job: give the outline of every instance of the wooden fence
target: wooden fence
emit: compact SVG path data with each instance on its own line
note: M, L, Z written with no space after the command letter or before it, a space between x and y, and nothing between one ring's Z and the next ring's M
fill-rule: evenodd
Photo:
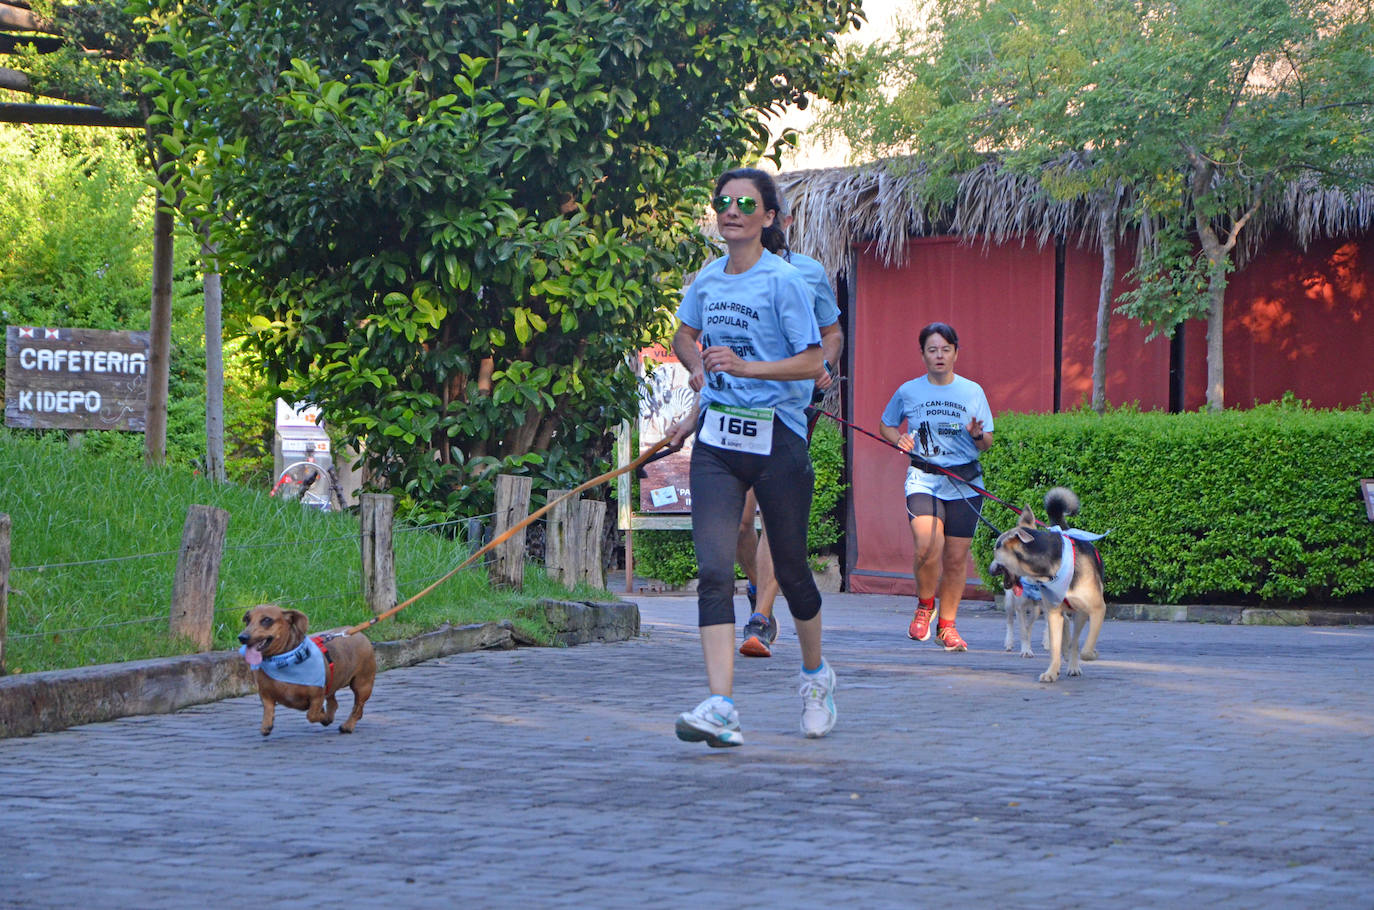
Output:
M211 650L216 593L229 513L209 506L190 506L184 523L169 612L169 633L191 639L201 652ZM594 500L570 500L549 511L546 527L545 565L549 578L570 588L581 582L604 589L605 575L601 551L606 503ZM365 494L360 497L360 551L362 566L362 595L375 616L398 604L393 545L394 497L384 494ZM528 477L501 475L497 481L497 500L493 536L497 536L530 514L531 481ZM489 574L493 585L522 588L526 538L523 530L495 550ZM0 512L0 675L5 674L9 579L11 564L11 517ZM550 491L550 500L567 491Z

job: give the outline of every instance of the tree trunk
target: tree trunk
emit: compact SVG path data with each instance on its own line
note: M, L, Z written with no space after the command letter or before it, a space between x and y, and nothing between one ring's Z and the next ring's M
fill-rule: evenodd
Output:
M1092 409L1099 415L1105 412L1107 402L1105 388L1111 305L1116 273L1115 246L1118 216L1118 197L1113 193L1111 201L1099 212L1099 240L1102 246L1102 270L1095 333L1092 385Z
M1224 354L1223 347L1224 325L1224 297L1227 284L1224 271L1217 263L1212 263L1213 267L1208 284L1207 355L1207 383L1206 404L1209 411L1220 412L1225 408L1224 387Z
M225 464L225 442L222 304L222 283L218 271L208 271L203 275L204 287L206 377L206 459L205 468L207 476L216 482L223 483L227 480ZM215 263L215 249L207 244L202 250L206 263Z
M170 344L173 255L173 219L163 192L159 188L155 198L153 270L150 322L150 347L145 439L145 462L150 465L165 463L170 361Z

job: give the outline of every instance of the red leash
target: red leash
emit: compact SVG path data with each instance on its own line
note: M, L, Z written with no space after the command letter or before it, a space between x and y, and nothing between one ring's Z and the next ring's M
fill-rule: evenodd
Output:
M826 411L815 408L806 408L809 415L824 415L839 423L873 439L901 453L911 459L913 465L925 471L942 473L959 483L1019 514L1022 509L1001 499L988 491L970 483L944 467L931 463L901 448L887 439L880 436Z

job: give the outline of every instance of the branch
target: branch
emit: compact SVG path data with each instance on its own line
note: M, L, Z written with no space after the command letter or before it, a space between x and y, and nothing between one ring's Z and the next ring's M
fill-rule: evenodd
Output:
M51 20L41 19L29 10L7 3L0 3L0 29L15 30L56 34L60 33L57 27Z
M1229 127L1231 119L1243 96L1249 80L1250 75L1253 71L1256 60L1253 56L1247 64L1244 77L1238 81L1229 106L1219 125L1218 133Z
M83 105L0 103L0 123L41 124L128 128L141 128L145 125L138 117L118 118L108 115L99 107Z
M29 35L21 36L0 32L0 54L14 54L20 47L33 46L36 52L41 54L54 52L60 49L64 44L63 39L52 36Z
M1243 228L1259 209L1272 183L1272 173L1264 178L1259 189L1255 194L1247 211L1238 219L1234 222L1228 234L1225 248L1228 253L1234 247L1240 232Z

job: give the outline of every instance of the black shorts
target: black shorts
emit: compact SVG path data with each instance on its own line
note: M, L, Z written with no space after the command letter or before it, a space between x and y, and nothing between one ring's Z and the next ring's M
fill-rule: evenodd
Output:
M944 500L925 493L914 493L906 496L906 507L910 518L921 516L935 516L944 526L944 533L946 537L973 538L981 512L983 497L979 495L965 499Z

